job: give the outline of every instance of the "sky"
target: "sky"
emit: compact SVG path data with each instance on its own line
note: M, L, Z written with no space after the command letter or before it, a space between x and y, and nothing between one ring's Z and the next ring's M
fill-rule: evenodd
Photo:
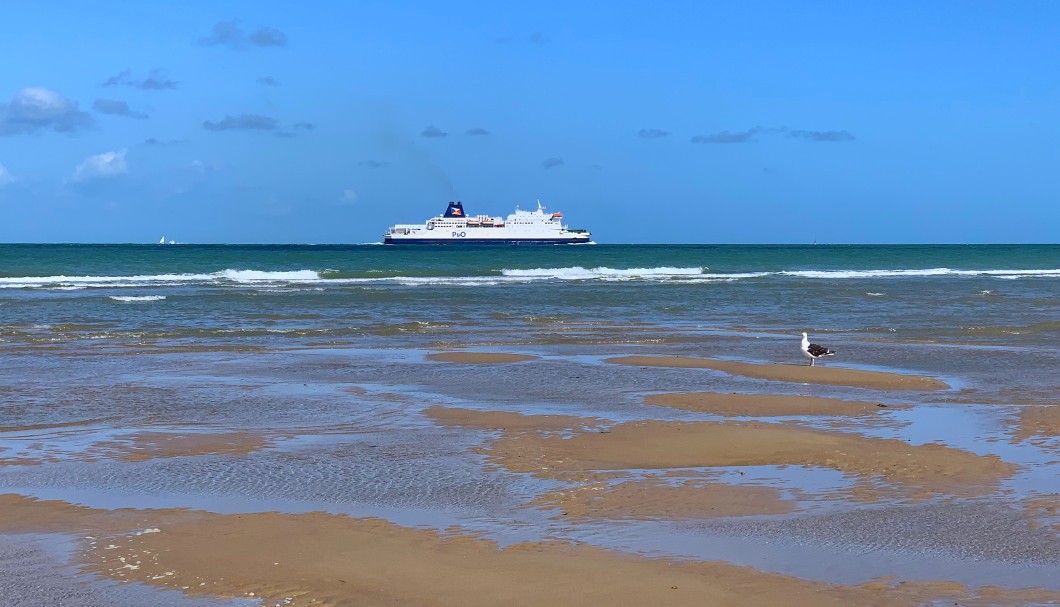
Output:
M1060 2L707 2L625 3L537 1L533 3L368 1L350 2L10 2L0 6L0 242L155 242L161 237L189 243L359 243L380 241L387 225L425 221L459 198L470 214L502 215L541 203L602 243L1057 243L1060 218Z

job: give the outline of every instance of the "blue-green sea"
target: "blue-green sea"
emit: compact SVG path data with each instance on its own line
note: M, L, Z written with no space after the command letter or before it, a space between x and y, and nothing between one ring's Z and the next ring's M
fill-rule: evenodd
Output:
M600 323L655 328L677 340L680 327L823 333L879 333L889 339L981 341L1041 345L1054 343L1060 329L1060 245L876 246L797 246L625 245L476 247L472 246L128 245L0 245L0 338L3 344L76 342L82 340L190 340L206 344L239 341L294 344L298 339L360 338L367 346L375 336L399 333L474 342L483 338L511 339L525 331L512 319L553 318L564 323Z

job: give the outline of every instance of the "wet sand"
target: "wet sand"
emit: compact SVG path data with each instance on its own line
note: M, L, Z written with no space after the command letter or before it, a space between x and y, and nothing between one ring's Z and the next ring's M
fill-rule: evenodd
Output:
M851 401L819 397L763 394L727 394L708 392L678 393L648 395L645 399L646 404L668 407L729 417L816 416L856 416L874 414L885 408L906 408L898 406L869 401Z
M1015 435L1017 439L1023 440L1036 438L1041 439L1054 438L1060 436L1060 405L1050 405L1046 406L1024 406L1019 416L1018 428Z
M559 516L587 519L693 519L742 516L787 514L796 508L792 502L781 499L779 490L757 486L740 486L698 481L686 481L674 484L662 479L647 479L636 481L627 481L612 485L606 482L587 483L572 489L546 494L532 503L543 509L559 510Z
M735 375L768 380L788 382L846 386L882 390L944 390L950 388L947 384L934 378L824 366L800 366L780 364L762 364L676 356L626 356L604 359L608 363L637 366L706 369L716 370Z
M993 490L999 482L1015 473L1019 467L1002 461L996 456L981 456L962 450L934 444L912 445L893 439L866 438L847 433L812 430L792 425L757 422L670 422L646 421L614 425L605 432L578 433L570 437L529 433L509 434L495 441L486 451L494 462L510 470L548 477L562 473L638 469L662 469L769 465L792 465L822 467L895 484L909 496L922 496L940 493L967 495L981 494Z
M117 458L126 461L142 461L147 459L207 455L243 455L272 445L273 441L265 436L243 432L205 433L185 433L141 431L114 441L95 443L90 451L94 453Z
M599 426L608 423L601 419L561 415L524 415L512 412L496 411L483 411L435 406L425 410L424 414L445 425L489 430L520 431L555 431L571 429L584 429Z
M470 364L494 364L520 362L528 361L537 359L538 357L529 355L506 353L476 352L441 352L439 353L431 353L426 356L427 359L437 361L444 362Z
M918 605L931 600L984 601L997 604L1060 599L1060 595L1034 591L1002 591L986 587L975 594L962 585L943 582L901 582L886 580L851 586L813 582L718 562L688 562L638 557L561 542L525 543L501 548L492 542L461 533L406 529L378 519L358 519L320 513L286 515L273 513L222 515L191 511L156 510L103 512L59 502L41 502L13 496L0 496L0 506L15 516L0 519L0 532L66 529L86 534L82 556L87 570L118 580L138 581L165 588L181 589L191 596L252 597L274 604L361 605L415 604L464 605L707 605Z

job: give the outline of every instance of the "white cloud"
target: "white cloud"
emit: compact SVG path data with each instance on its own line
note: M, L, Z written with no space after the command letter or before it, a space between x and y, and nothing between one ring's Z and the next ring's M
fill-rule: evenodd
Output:
M0 104L0 136L34 132L43 129L53 129L59 132L72 132L90 126L92 122L91 116L79 109L77 103L54 91L37 87L27 87L17 92L9 104Z
M128 173L128 169L125 157L127 149L122 149L117 151L106 152L89 156L75 168L72 179L76 183L88 181L100 178L109 178Z
M358 199L358 195L356 191L348 188L343 190L342 196L340 200L342 203L351 204L355 203Z
M3 164L4 163L0 163L0 188L4 188L5 186L9 185L15 181L15 177L11 174Z

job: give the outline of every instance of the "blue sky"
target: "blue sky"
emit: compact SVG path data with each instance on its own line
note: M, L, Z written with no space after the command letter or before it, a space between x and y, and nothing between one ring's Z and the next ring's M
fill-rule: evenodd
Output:
M276 242L353 243L379 241L386 225L424 220L458 197L472 213L504 214L539 199L604 242L1056 242L1060 228L1060 4L1053 2L972 2L526 3L370 2L8 3L0 11L0 242L151 242L163 235L184 242Z

